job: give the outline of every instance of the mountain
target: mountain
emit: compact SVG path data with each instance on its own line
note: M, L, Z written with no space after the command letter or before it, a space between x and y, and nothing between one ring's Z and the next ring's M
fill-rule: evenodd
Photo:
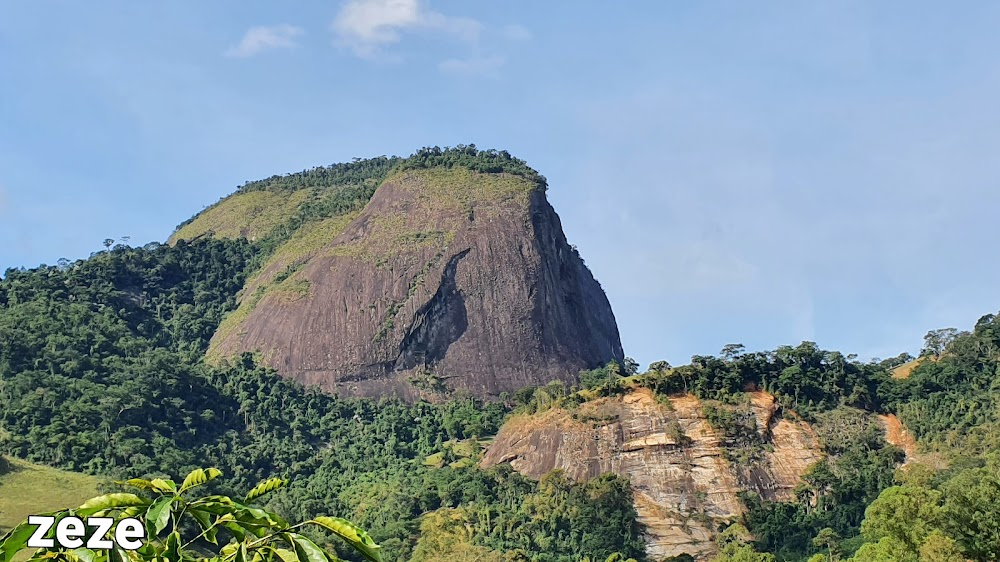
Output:
M273 476L288 477L289 485L267 496L267 507L295 521L326 513L343 516L367 529L391 561L581 562L585 560L815 562L819 560L988 562L1000 558L1000 317L986 314L968 331L929 331L919 356L866 362L807 342L755 352L734 344L676 367L658 360L645 371L621 356L613 319L599 288L565 240L545 199L545 179L507 153L463 148L422 150L410 158L372 158L251 182L180 226L168 244L116 245L78 261L7 270L0 282L0 452L4 495L23 498L19 513L43 499L17 469L26 461L115 479L181 477L195 467L215 466L227 476L215 492L233 495ZM516 326L540 332L549 347L525 337L506 342L481 337L494 329L506 338ZM329 336L327 323L343 306L359 326ZM332 341L331 357L293 354L299 347ZM253 334L291 332L281 347ZM300 384L317 372L330 392ZM358 369L366 353L383 363L379 369ZM571 324L576 313L595 323L588 331ZM511 349L538 363L518 369ZM603 338L611 342L596 354L582 348ZM321 365L318 371L289 369L309 360ZM469 349L508 353L483 359ZM390 298L361 307L380 290ZM529 384L503 396L504 384Z
M418 397L458 391L477 396L494 396L554 380L575 383L578 372L624 358L616 322L605 294L563 232L558 215L545 198L546 182L540 175L505 153L462 147L450 150L426 149L410 158L352 162L352 166L370 171L312 182L290 177L235 193L179 228L171 241L204 237L243 237L264 242L277 230L284 235L245 286L237 311L225 320L211 342L209 356L216 361L250 351L286 377L344 395ZM351 205L330 206L328 199L354 197ZM308 220L295 218L320 207Z

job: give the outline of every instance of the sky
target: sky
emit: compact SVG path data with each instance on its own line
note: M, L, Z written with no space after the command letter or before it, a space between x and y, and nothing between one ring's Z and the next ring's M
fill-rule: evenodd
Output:
M420 147L465 144L509 150L549 178L549 195L566 232L608 294L627 352L643 366L658 359L682 364L736 342L756 351L806 341L866 359L918 352L927 330L946 327L969 329L981 315L1000 310L1000 261L996 257L1000 165L1000 3L911 1L611 2L465 2L437 0L86 2L4 2L0 27L0 270L86 257L106 238L130 237L132 245L165 240L177 224L251 180L362 157L410 154Z

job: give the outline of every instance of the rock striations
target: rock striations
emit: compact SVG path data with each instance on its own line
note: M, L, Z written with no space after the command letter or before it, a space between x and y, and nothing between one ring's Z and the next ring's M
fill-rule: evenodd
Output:
M459 166L396 170L388 174L363 208L302 226L278 249L245 286L238 310L229 316L214 337L209 353L215 359L253 352L284 376L345 395L396 396L408 399L456 391L478 396L493 396L553 380L574 381L579 371L624 358L617 326L607 297L574 248L567 243L558 216L545 197L544 183L510 173L483 173ZM225 215L225 200L208 212ZM230 231L242 233L253 229L243 225Z
M715 551L714 537L719 524L744 513L739 492L750 491L772 500L790 500L805 471L823 456L810 425L778 417L773 396L762 392L750 393L750 406L762 437L761 458L745 468L730 460L731 446L705 419L700 401L692 396L675 396L658 402L650 390L638 389L621 397L603 398L583 404L577 411L554 409L537 415L516 417L507 422L481 461L484 467L506 463L527 476L538 478L557 468L580 481L610 471L630 478L637 513L647 532L648 552L654 560L687 553L699 560L706 559Z

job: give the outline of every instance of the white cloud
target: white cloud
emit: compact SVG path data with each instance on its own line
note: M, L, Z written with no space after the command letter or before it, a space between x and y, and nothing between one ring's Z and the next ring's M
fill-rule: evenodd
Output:
M343 7L332 24L332 28L341 43L353 50L357 56L367 57L377 54L382 47L401 41L401 33L406 30L428 30L454 36L467 41L476 41L483 26L474 19L449 16L430 10L419 0L350 0Z
M464 59L449 59L439 63L439 69L444 72L455 74L488 77L497 77L499 69L504 65L505 61L504 57L494 56L489 57L479 57Z
M257 26L249 29L238 44L226 51L225 56L244 58L253 56L267 50L291 48L297 46L296 38L305 33L301 28L287 24L281 24L272 26Z
M504 38L513 41L529 41L533 36L530 30L523 26L518 24L511 24L504 27L502 31Z

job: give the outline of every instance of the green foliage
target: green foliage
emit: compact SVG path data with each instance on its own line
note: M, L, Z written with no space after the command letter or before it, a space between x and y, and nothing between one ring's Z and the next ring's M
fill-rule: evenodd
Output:
M965 562L965 558L957 544L953 539L945 535L939 531L934 531L925 539L918 552L919 558L922 562Z
M351 162L334 164L324 167L318 167L300 172L283 175L275 175L266 179L247 182L238 189L245 192L263 190L276 191L293 191L309 188L326 188L351 185L376 185L397 165L403 160L399 157L391 157L382 156L368 159L355 159Z
M581 386L585 389L600 389L606 392L612 391L618 387L623 375L623 366L615 361L611 361L604 366L595 369L580 371L579 376Z
M0 437L0 450L22 458L75 470L104 473L126 465L149 471L159 464L151 459L178 449L188 450L217 438L221 429L207 419L208 412L231 405L194 368L222 315L235 304L233 296L242 284L243 272L251 253L246 242L205 240L192 244L138 248L121 247L63 267L42 267L32 271L9 270L0 284ZM195 457L187 456L186 461L173 464L194 463Z
M469 536L468 542L494 552L513 553L536 553L530 559L547 562L579 560L583 553L596 560L603 560L616 554L624 558L642 559L644 547L636 521L631 492L626 479L610 474L577 485L558 470L545 477L535 487L505 465L486 472L466 472L473 480L463 485L462 497L454 497L443 508L462 507L449 513L458 521L441 520L444 514L438 514L433 529L423 529L434 533L421 536L421 540L440 541L442 531L455 531L456 522ZM420 552L421 556L427 556L431 552ZM430 550L429 544L420 550Z
M913 479L913 483L886 488L867 509L861 530L867 542L859 549L852 561L896 560L956 562L966 560L987 561L1000 559L1000 541L996 532L1000 527L1000 461L994 455L982 460L981 466L956 466L940 474L931 482L925 478Z
M899 381L896 390L899 416L908 429L919 439L933 446L954 449L973 455L996 449L1000 443L996 431L1000 422L997 398L1000 394L1000 328L1000 318L991 314L981 317L972 332L956 332L952 330L947 337L939 334L933 338L937 342L934 350L944 353L936 360L923 360L905 380Z
M90 499L79 507L52 513L57 521L65 517L110 517L117 522L128 517L138 518L146 527L146 539L140 548L131 552L116 547L110 550L93 550L86 548L67 549L58 546L36 550L30 560L62 559L74 562L155 561L210 560L214 562L276 561L289 562L327 562L338 559L333 553L323 548L303 533L309 526L328 532L342 540L370 562L382 562L381 549L361 528L341 518L318 516L298 524L290 524L277 514L251 505L254 499L275 488L274 479L263 483L249 493L244 503L222 495L212 495L194 498L185 493L222 475L218 469L210 468L191 471L180 488L170 479L132 479L119 484L143 493L112 493ZM0 562L10 562L16 553L24 549L33 527L25 521L0 538ZM109 530L105 538L111 538L114 532ZM47 536L54 536L54 527Z
M755 535L758 548L775 553L780 560L798 560L815 551L814 539L826 528L842 537L857 536L867 506L878 497L880 492L893 484L894 470L902 460L902 452L886 443L880 426L866 413L850 409L839 409L819 416L816 428L821 443L829 456L813 466L804 477L802 485L796 491L797 501L784 503L766 502L753 495L743 495L748 510L744 517L747 526Z
M905 549L900 542L890 537L885 537L877 542L864 544L850 560L853 562L918 562L918 558L913 554Z
M540 413L555 407L566 405L568 400L575 398L570 394L570 390L562 381L553 381L542 387L525 387L516 391L514 397L515 413L532 414Z
M767 446L761 433L760 429L767 430L767 428L758 428L756 416L748 407L739 407L728 405L713 401L705 401L702 405L702 412L709 424L717 431L723 434L727 446L725 450L726 458L742 469L748 468L763 460L767 451Z
M454 148L426 147L419 150L408 158L399 163L397 167L398 171L415 169L463 167L481 173L505 173L522 177L531 181L542 189L546 189L546 179L536 171L528 166L526 162L513 156L504 150L478 150L474 144L468 145L458 145Z
M944 522L939 492L923 488L903 486L887 488L879 496L867 509L861 530L864 537L873 542L877 542L884 537L890 537L909 552L916 553L923 542L932 531L940 528Z
M840 353L822 350L811 342L804 342L795 347L783 346L770 352L742 353L742 346L735 344L728 345L724 357L694 356L690 365L669 369L659 364L637 379L636 383L663 394L673 394L690 392L703 399L722 400L750 389L761 389L774 394L783 406L790 408L809 421L820 413L844 405L875 411L884 410L894 382L885 368L873 363L861 363Z
M717 539L719 553L712 562L775 562L774 554L757 552L751 543L751 538L747 529L739 524L734 524L721 533Z

